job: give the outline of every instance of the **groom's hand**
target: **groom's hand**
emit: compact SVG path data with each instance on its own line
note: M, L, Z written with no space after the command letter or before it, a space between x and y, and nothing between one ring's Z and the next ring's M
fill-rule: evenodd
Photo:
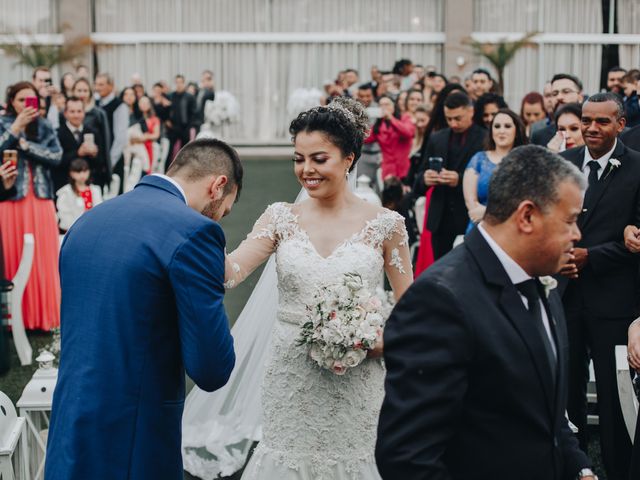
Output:
M367 357L370 358L379 358L383 356L384 346L383 338L381 334L377 340L374 348L373 349L368 351Z

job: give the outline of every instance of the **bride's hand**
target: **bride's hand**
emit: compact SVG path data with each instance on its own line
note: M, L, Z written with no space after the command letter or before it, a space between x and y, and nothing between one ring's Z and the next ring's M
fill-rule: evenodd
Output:
M367 357L370 358L379 358L383 356L384 346L383 338L381 334L377 340L374 348L373 349L368 351Z

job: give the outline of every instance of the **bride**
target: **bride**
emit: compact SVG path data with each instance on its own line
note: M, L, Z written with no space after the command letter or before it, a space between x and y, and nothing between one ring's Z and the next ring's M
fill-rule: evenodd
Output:
M216 478L218 474L229 475L242 466L252 439L260 441L241 479L294 480L379 479L374 457L378 416L384 394L384 370L381 360L383 346L381 338L365 361L342 376L320 368L310 359L307 346L299 346L296 341L305 318L305 308L317 289L347 273L358 273L371 291L376 289L385 271L397 300L413 281L404 220L399 214L365 202L351 192L347 180L358 159L369 122L362 107L352 100L340 98L325 107L317 107L302 113L289 125L295 147L294 172L309 198L295 204L277 203L268 207L244 242L227 258L226 287L231 288L243 280L274 252L277 275L277 319L270 324L268 304L275 295L266 295L258 301L252 297L233 330L238 358L236 369L244 381L232 378L229 385L219 393L209 394L193 388L185 407L183 443L185 470L206 479ZM254 369L263 372L260 415L250 406L258 401ZM261 321L269 324L271 341L256 335ZM263 424L250 427L244 416ZM260 348L266 351L266 361L261 360ZM234 404L247 404L243 409L234 409ZM263 289L261 280L255 290ZM251 319L244 314L251 309ZM256 368L247 367L252 361Z

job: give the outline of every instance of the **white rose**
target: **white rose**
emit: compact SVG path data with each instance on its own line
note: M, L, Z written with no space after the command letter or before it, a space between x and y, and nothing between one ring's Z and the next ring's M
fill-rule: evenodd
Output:
M322 351L320 347L316 345L312 345L309 352L311 357L314 361L320 365L323 365L323 358L324 356Z
M342 362L347 368L352 368L360 364L366 357L366 352L363 350L356 351L350 350L343 356Z

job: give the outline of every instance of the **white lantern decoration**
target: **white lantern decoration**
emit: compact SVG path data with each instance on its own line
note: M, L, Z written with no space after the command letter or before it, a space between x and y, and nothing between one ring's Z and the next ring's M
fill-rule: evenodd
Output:
M356 195L366 201L375 205L380 206L382 205L381 200L375 192L370 186L371 180L368 176L362 175L357 178L356 185L355 195Z
M26 423L24 418L17 417L16 411L11 401L6 394L0 392L0 478L3 480L12 480L26 478L27 472L27 453L25 443Z
M43 351L36 359L39 367L25 388L17 404L21 415L27 422L27 446L29 454L28 469L25 479L39 480L44 478L44 469L47 439L53 394L57 382L58 370L53 365L54 355L47 351ZM33 476L29 476L29 472L34 472Z

